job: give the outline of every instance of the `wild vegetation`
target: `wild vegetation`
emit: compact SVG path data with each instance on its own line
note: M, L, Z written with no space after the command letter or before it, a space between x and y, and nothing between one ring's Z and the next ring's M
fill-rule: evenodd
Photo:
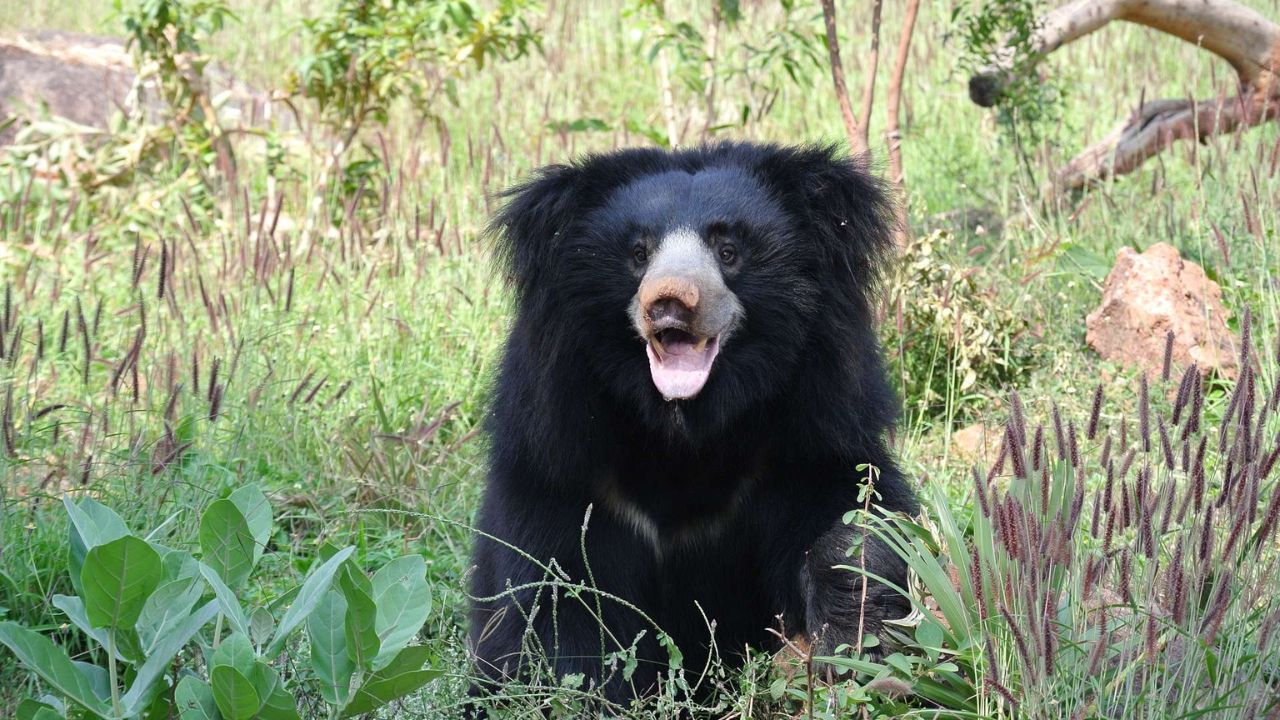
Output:
M38 0L0 5L0 33L37 26L131 37L142 100L104 131L75 126L30 109L13 145L0 149L0 714L21 717L313 717L374 712L390 717L460 717L470 682L464 631L470 525L483 476L485 398L509 313L509 290L488 256L483 230L501 191L535 167L596 149L734 138L841 142L847 137L830 76L821 3L798 0L718 3L346 0L120 0L114 4ZM886 291L882 335L905 400L896 446L926 500L922 517L885 519L852 507L847 519L893 544L912 565L914 612L881 648L873 640L820 662L789 640L779 658L755 651L743 671L685 666L672 646L663 692L638 706L612 709L623 717L1276 717L1280 712L1280 540L1280 272L1280 130L1274 122L1176 147L1124 177L1045 201L1040 189L1059 167L1132 111L1119 97L1214 97L1234 91L1231 69L1192 46L1133 25L1115 25L1029 64L995 113L967 101L968 74L998 42L1029 43L1042 5L1028 0L923 0L905 74L900 123L909 241ZM1242 352L1236 380L1170 366L1151 376L1102 360L1084 344L1084 320L1118 249L1168 241L1219 283ZM588 689L576 678L535 677L489 701L501 717L574 717ZM840 2L837 28L847 76L861 84L875 13L886 34L903 25L904 7ZM273 94L257 117L230 119L205 70L229 72ZM888 108L878 103L867 134L874 164L885 168ZM987 454L957 447L954 431L980 422L993 440ZM851 482L874 481L873 468L851 468ZM1254 0L1263 15L1280 17L1275 0ZM715 688L695 705L683 689Z

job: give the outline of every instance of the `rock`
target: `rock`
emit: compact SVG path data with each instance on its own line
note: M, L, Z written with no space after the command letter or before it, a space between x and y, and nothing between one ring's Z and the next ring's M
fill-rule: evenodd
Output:
M1105 280L1101 305L1086 318L1086 342L1103 357L1129 368L1143 368L1154 378L1161 374L1167 331L1174 332L1172 360L1174 377L1194 362L1203 373L1235 378L1238 372L1238 340L1226 326L1227 312L1221 303L1221 290L1197 264L1183 259L1172 245L1161 242L1153 245L1141 254L1127 247L1120 250L1115 264Z
M45 103L51 114L91 127L105 127L109 115L127 96L134 79L130 59L122 43L110 39L65 33L37 33L0 38L0 122L8 118L33 114ZM0 133L0 144L11 143L17 128L12 126Z
M1000 426L991 427L983 423L977 423L956 431L951 434L951 447L957 458L969 465L986 466L994 462L999 452L1000 442L1004 431Z
M132 57L121 39L64 32L35 31L0 37L0 126L12 117L25 118L38 116L42 104L47 106L49 113L89 127L103 129L114 112L131 110L131 92L136 78ZM219 113L225 126L258 124L269 96L252 88L211 64L206 73L211 97L226 97ZM0 146L12 142L18 129L16 124L0 131ZM144 106L149 113L158 107L152 102ZM154 91L144 96L155 98Z

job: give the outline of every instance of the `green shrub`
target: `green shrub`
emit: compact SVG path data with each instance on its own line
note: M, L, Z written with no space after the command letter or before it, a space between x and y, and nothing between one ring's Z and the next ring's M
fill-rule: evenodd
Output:
M997 289L995 279L981 267L962 265L952 260L954 238L941 230L914 238L903 251L898 270L890 285L891 330L890 349L896 349L897 368L907 408L916 417L968 417L982 397L978 391L1006 387L1028 374L1036 359L1028 336L1030 329L1024 305L1031 299L1019 291Z
M489 13L463 0L340 0L328 12L303 22L312 47L288 81L293 92L316 101L323 121L342 134L353 136L368 118L384 124L392 102L406 97L418 114L435 118L434 105L441 93L450 98L456 97L456 81L469 64L481 70L489 60L519 58L538 46L541 36L528 24L528 16L539 7L533 0L503 0Z
M272 535L272 513L266 497L255 486L245 486L207 506L197 526L198 554L160 544L153 533L143 537L131 533L117 514L91 498L63 500L69 517L68 572L77 596L56 595L52 602L90 643L98 663L75 661L49 637L14 622L0 622L0 642L45 683L50 693L22 703L17 716L31 719L166 717L237 720L299 718L297 693L310 692L323 700L330 718L364 714L422 687L441 673L427 666L432 659L426 647L409 645L427 619L432 604L423 557L411 554L390 561L370 577L355 564L353 547L323 551L300 585L260 607L246 606L241 599ZM304 663L289 642L304 626L310 650ZM287 676L280 672L282 658L291 659Z
M987 67L993 58L1008 56L1010 63L1001 81L996 98L997 117L1003 129L1012 135L1020 153L1025 152L1024 144L1035 145L1061 121L1063 88L1061 83L1040 75L1036 69L1044 55L1036 50L1035 38L1041 26L1040 12L1044 5L1040 0L977 0L969 3L958 3L953 10L952 19L962 43L959 65L964 71L973 74Z

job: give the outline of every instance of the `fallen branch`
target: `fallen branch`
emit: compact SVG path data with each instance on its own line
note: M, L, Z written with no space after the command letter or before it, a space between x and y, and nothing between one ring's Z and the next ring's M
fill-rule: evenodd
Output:
M1108 177L1125 175L1137 169L1144 161L1166 149L1179 140L1204 141L1210 137L1254 126L1277 118L1280 110L1280 98L1252 95L1197 102L1186 100L1161 100L1144 104L1122 126L1078 155L1057 172L1047 194L1080 188Z
M1277 71L1280 66L1280 27L1257 12L1232 0L1075 0L1043 16L1028 48L1031 58L1018 58L1014 48L1006 47L996 51L988 64L969 79L969 95L974 102L987 108L998 103L1012 79L1013 67L1020 65L1025 70L1050 53L1117 20L1140 24L1193 43L1225 59L1236 71L1239 84L1238 96L1225 101L1163 100L1144 104L1120 127L1082 153L1058 172L1049 190L1056 192L1080 188L1094 181L1131 172L1148 159L1181 139L1199 140L1276 119L1280 93Z

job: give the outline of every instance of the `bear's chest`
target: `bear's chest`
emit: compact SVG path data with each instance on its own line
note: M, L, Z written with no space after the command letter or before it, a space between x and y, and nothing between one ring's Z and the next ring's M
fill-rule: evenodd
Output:
M630 530L661 556L674 551L687 551L700 547L709 549L731 538L742 540L752 531L748 514L749 500L760 483L760 467L729 473L698 473L696 468L646 472L634 466L628 470L608 473L601 483L597 501L612 519Z

